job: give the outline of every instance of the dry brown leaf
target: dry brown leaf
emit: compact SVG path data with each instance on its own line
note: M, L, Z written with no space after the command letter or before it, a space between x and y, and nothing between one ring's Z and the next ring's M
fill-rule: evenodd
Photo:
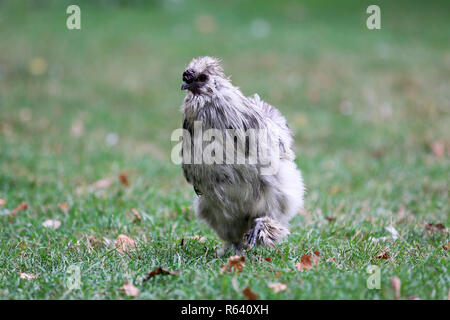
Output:
M205 242L206 241L206 237L197 235L195 235L191 238L197 240L201 243Z
M377 256L378 259L389 259L389 257L390 257L388 252L384 251L385 252L382 252L379 254Z
M325 219L329 222L331 223L332 222L336 221L336 217L326 216Z
M158 267L153 270L149 272L146 275L146 279L145 277L144 282L147 281L157 275L178 275L179 273L179 271L171 271L167 269L160 267Z
M250 287L247 286L242 292L245 297L249 300L257 300L258 296L255 292L252 291Z
M0 206L4 206L6 203L7 202L6 199L0 198Z
M125 282L122 288L127 296L135 297L139 295L140 293L139 289L133 285L133 284L129 282Z
M436 141L432 142L430 147L434 156L439 159L440 159L444 156L445 152L445 145L444 141L440 140L438 141Z
M287 289L287 285L283 283L278 282L276 283L272 283L267 286L275 293L279 293L277 292L283 291Z
M28 204L26 202L22 202L20 205L15 208L16 209L11 210L10 214L9 214L11 218L17 215L20 211L25 210L28 208Z
M244 269L245 265L245 257L235 255L237 256L231 256L226 264L221 268L220 273L222 274L226 272L240 272Z
M142 217L139 212L138 210L133 208L132 210L131 208L131 211L133 215L138 221L142 221Z
M92 188L97 189L104 189L110 187L112 183L112 180L109 178L106 178L99 180L92 184Z
M122 173L119 174L119 180L121 184L125 186L129 186L129 182L127 174L126 174L122 172Z
M123 234L122 234L118 236L114 243L114 246L118 252L122 254L131 249L135 247L136 245L134 241L134 240Z
M69 204L67 202L63 202L58 204L58 208L60 208L61 209L63 213L67 214L67 213L69 209Z
M303 271L311 269L316 265L320 264L320 254L318 251L314 251L314 254L309 253L302 256L300 262L296 263L296 267L298 271Z
M442 246L443 249L447 251L450 244L450 242L446 243L448 244Z
M47 228L50 228L54 230L58 229L61 225L61 222L58 220L46 220L42 225Z
M448 230L442 223L438 223L434 224L435 223L431 223L425 222L427 223L424 223L425 228L429 231L434 232L434 231L441 232L448 232Z
M24 273L20 273L20 278L23 279L33 279L37 277L35 274Z
M398 299L400 298L401 284L401 280L397 277L392 277L391 280L391 285L394 291L394 299Z
M88 244L88 246L93 247L97 246L97 245L101 244L100 240L94 236L86 236L86 240Z

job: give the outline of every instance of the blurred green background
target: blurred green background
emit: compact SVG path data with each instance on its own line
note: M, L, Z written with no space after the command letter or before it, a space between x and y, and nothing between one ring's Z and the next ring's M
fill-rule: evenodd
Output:
M294 286L283 296L273 296L261 283L260 296L268 298L390 298L391 292L366 291L364 267L382 247L366 248L367 240L374 233L382 234L400 208L405 208L409 218L400 227L414 249L412 257L406 255L404 246L393 247L399 254L398 266L405 272L415 263L440 263L438 274L417 268L404 278L417 281L405 295L419 294L424 298L444 298L448 292L447 254L439 247L448 241L447 233L429 239L422 235L423 221L449 223L448 181L449 177L450 45L449 19L450 1L213 1L162 0L156 1L43 1L0 1L0 198L7 200L1 212L3 296L17 298L60 298L64 292L64 271L70 261L86 261L70 247L86 234L114 239L120 233L127 233L155 251L134 266L138 269L160 264L173 265L171 254L161 256L148 238L159 239L159 245L173 247L183 235L206 234L209 241L201 268L224 262L209 255L219 243L217 237L194 218L190 205L194 193L184 180L180 167L170 162L171 132L182 124L180 108L184 95L180 89L182 72L193 56L210 55L222 58L225 71L247 96L257 92L262 98L282 111L295 134L295 151L307 188L305 203L307 214L294 220L293 235L280 254L280 268L287 268L303 252L317 248L327 256L341 256L343 267L358 272L360 279L355 281L348 273L336 283L356 281L354 285L331 292L326 287L310 290ZM239 298L226 279L223 290L179 293L167 292L171 279L160 290L144 296L150 298ZM17 283L17 273L28 269L45 274L53 270L54 284L42 276L39 290L26 283ZM105 177L115 177L124 172L130 181L129 188L116 183L104 193L88 189L94 182ZM381 8L381 30L368 30L366 7L377 3ZM81 7L81 30L68 30L66 9L72 3ZM100 281L104 298L120 296L114 278ZM142 224L130 224L124 213L133 207L148 213ZM356 246L363 254L347 255L352 244L334 243L336 239L354 239L355 234L364 237ZM49 232L40 225L48 217L63 221L61 229ZM24 200L30 207L11 222L7 215ZM194 265L190 257L203 254L206 250L201 243L195 252L182 255L187 268ZM93 298L100 288L93 285L75 297ZM69 212L62 215L56 204L69 202ZM336 225L329 227L326 217L336 217ZM418 279L425 273L435 285ZM442 250L422 255L424 248ZM202 284L211 281L206 270ZM324 283L319 274L312 282ZM29 250L28 258L20 255L23 250Z

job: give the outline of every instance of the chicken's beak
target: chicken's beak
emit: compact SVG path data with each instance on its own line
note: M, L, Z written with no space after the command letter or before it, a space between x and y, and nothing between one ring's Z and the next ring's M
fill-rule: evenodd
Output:
M185 90L189 89L190 85L185 82L183 82L181 88L181 90Z

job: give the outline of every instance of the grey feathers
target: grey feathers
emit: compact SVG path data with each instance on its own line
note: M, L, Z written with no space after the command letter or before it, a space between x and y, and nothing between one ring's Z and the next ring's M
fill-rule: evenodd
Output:
M302 207L304 190L301 175L294 162L295 155L292 150L293 139L285 119L278 110L260 99L257 94L251 97L245 97L238 88L233 86L225 76L218 60L210 57L201 57L192 60L185 72L182 87L188 90L182 107L183 115L183 127L193 138L196 120L200 125L202 132L212 129L216 129L223 133L223 137L215 136L211 141L217 142L221 147L214 149L214 157L225 156L230 147L236 152L236 141L246 141L242 151L247 162L241 163L183 163L182 167L186 180L193 185L197 195L194 204L196 215L207 222L225 242L227 246L233 245L234 248L240 248L246 235L251 234L254 240L249 242L272 246L289 233L288 222L298 211ZM270 160L277 162L277 170L270 174L261 174L262 162L252 163L248 162L253 140L244 133L249 129L255 129L267 132L268 142L263 142L259 137L257 143L268 148ZM183 139L182 153L194 154L196 147L193 139ZM280 152L271 154L274 144ZM207 143L201 139L201 147L205 147ZM226 129L237 129L232 134Z

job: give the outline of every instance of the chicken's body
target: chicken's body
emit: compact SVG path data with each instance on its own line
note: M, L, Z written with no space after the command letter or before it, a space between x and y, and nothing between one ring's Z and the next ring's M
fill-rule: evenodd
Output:
M200 164L183 163L182 168L187 181L193 185L198 196L194 202L196 215L207 222L225 242L225 247L232 247L237 253L241 250L245 234L249 245L260 244L272 246L288 233L288 221L302 208L304 188L301 175L294 162L295 157L292 148L293 139L285 119L278 110L261 100L256 94L252 97L245 97L225 76L217 60L209 57L201 57L193 60L183 75L183 88L190 89L183 103L183 128L194 137L195 120L199 122L204 133L207 129L217 129L223 133L232 128L245 132L249 129L264 130L281 151L271 155L277 162L277 168L270 174L261 174L261 163L251 164L226 163ZM189 148L195 149L193 145L183 144L183 153ZM227 145L224 138L222 142L225 150ZM246 148L245 157L249 155ZM194 139L190 142L194 145ZM235 142L233 137L233 148Z

